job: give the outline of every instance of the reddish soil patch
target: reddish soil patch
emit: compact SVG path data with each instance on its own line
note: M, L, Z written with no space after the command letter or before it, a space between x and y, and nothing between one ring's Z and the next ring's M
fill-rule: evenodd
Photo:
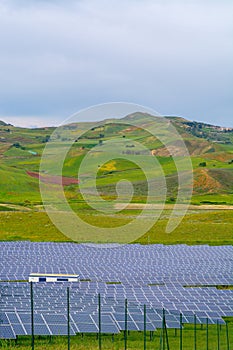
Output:
M41 179L39 180L46 183L57 184L61 184L61 179L62 181L62 185L65 186L79 183L79 180L72 178L61 176L50 175L46 175L35 172L27 171L27 174L32 177L34 178Z
M196 169L195 171L194 188L194 192L197 193L203 192L212 193L216 193L216 191L221 191L222 187L222 186L219 181L218 181L209 174L209 170L207 169Z

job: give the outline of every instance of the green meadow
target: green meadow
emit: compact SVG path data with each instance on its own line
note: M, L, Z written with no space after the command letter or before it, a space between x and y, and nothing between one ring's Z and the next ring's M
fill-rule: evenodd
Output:
M185 243L191 245L199 244L226 245L232 244L233 238L233 219L232 210L197 210L188 212L179 225L172 233L166 233L166 227L171 214L171 210L164 210L159 219L145 235L138 237L134 243L151 244L159 243L168 244L178 244ZM0 233L1 240L19 240L42 241L55 241L60 242L69 241L70 239L62 234L54 225L46 213L32 210L23 212L19 211L0 211L1 228ZM112 215L96 215L94 211L84 208L81 211L80 218L84 221L96 227L117 227L126 225L140 213L136 210L126 210L121 213ZM77 231L76 234L77 238L77 242L90 242L90 237L85 236L85 232ZM108 242L117 242L119 237L109 237ZM99 236L93 237L95 242L104 243ZM143 220L147 221L146 216Z

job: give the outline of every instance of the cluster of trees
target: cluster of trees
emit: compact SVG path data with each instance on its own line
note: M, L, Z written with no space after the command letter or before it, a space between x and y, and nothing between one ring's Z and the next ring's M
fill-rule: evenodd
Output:
M206 165L207 165L205 161L198 164L200 165L198 166L202 167L206 167Z
M24 150L25 150L25 147L20 144L19 142L14 142L16 143L13 143L12 147L18 148Z
M194 136L201 138L204 138L210 141L215 141L224 143L229 144L231 144L231 140L227 135L228 133L232 133L233 129L225 129L221 130L220 126L219 129L209 124L205 124L196 122L187 122L186 125L190 127L186 130Z

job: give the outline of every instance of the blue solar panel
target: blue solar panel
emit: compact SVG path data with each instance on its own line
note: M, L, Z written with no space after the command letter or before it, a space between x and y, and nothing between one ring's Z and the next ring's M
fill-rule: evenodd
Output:
M13 330L11 325L2 324L0 327L0 339L16 339L16 336Z
M78 330L78 333L98 333L98 331L99 331L97 326L93 323L80 323L76 325Z
M65 315L61 314L58 314L54 315L56 314L50 315L52 314L48 315L50 314L46 315L44 315L44 317L45 321L49 324L61 324L66 325L67 323L67 319Z
M5 313L0 313L0 325L3 324L8 324L9 322L7 317Z
M16 324L20 323L20 321L18 317L15 312L13 313L8 313L6 314L8 319L9 319L9 321L12 325L13 323Z
M37 335L52 335L52 334L49 329L48 326L47 326L44 324L35 324L34 327L34 334ZM67 332L66 333L67 335Z
M56 324L50 324L48 325L52 335L62 335L66 336L68 331L67 326L68 325ZM70 335L75 335L75 333L73 329L70 329Z
M166 321L166 324L167 328L172 328L176 329L180 328L180 322L176 321L168 321L170 320Z
M128 321L127 324L127 330L133 331L137 331L139 330L136 324L134 324L136 323L132 321ZM118 327L121 331L123 331L125 330L125 322L123 321L118 321L116 322Z
M24 327L20 324L16 324L12 323L11 325L13 330L16 335L26 335L26 332Z
M136 330L142 329L143 315L143 304L147 304L147 319L153 322L153 327L161 327L162 309L166 308L166 322L168 326L176 328L180 312L183 312L183 322L193 322L195 313L197 317L196 322L205 324L207 316L210 323L222 322L221 316L233 316L233 292L229 290L219 290L213 287L188 288L183 286L226 284L232 284L231 268L233 250L231 246L218 247L177 245L173 246L156 245L144 246L138 244L118 246L118 248L100 249L84 245L68 243L52 243L44 242L40 243L22 242L0 242L0 278L5 280L26 279L31 272L55 273L71 273L80 274L84 280L74 284L66 283L52 284L46 283L34 285L34 322L38 330L45 333L49 330L50 325L61 325L61 332L66 327L67 319L67 305L66 286L70 286L70 302L71 322L74 331L81 332L80 328L88 328L89 323L93 333L97 332L98 326L98 293L101 293L102 311L102 323L108 325L113 325L124 330L125 308L123 299L128 298L128 315L129 327ZM15 334L30 334L30 289L28 283L8 283L0 282L1 308L3 312L0 316L6 325L12 325Z
M117 324L112 323L110 324L102 324L101 327L101 332L104 333L116 334L120 332L119 328L115 325Z
M74 322L78 324L79 322L86 323L92 323L93 321L90 315L88 314L83 313L80 313L76 314L72 314L71 317Z

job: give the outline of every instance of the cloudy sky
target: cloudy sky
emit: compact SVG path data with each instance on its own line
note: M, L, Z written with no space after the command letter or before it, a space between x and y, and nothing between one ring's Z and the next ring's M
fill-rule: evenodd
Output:
M233 23L232 19L233 5L232 0L86 0L0 0L0 119L19 125L56 125L80 109L104 102L120 101L137 103L155 109L163 115L178 115L190 119L228 126L233 126Z

